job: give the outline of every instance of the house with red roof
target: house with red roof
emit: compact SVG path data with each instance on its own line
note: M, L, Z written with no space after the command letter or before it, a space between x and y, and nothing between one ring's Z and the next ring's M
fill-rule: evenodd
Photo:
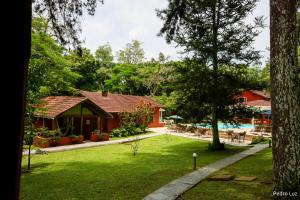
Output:
M154 110L153 119L148 125L148 127L163 127L165 123L162 123L162 118L163 106L153 100L149 97L145 96L138 96L130 95L116 94L105 92L101 92L103 93L98 92L80 91L81 95L87 98L106 112L112 115L112 118L108 118L104 119L102 128L103 127L102 131L106 132L110 132L112 129L120 127L120 122L119 113L126 112L133 112L136 107L139 103L144 102L148 103L152 106Z
M35 106L34 116L36 117L35 126L38 127L45 127L51 130L62 129L62 133L67 131L72 134L79 135L83 135L84 139L88 139L93 131L101 129L102 124L105 119L112 118L112 115L104 110L86 97L62 96L49 96L41 99L39 104ZM73 127L73 128L68 130L68 127Z
M162 108L163 106L154 101L150 98L145 96L139 96L116 94L108 93L104 92L100 93L98 92L80 91L81 97L67 96L49 96L41 99L39 104L36 107L34 114L36 118L35 125L37 127L45 127L50 130L63 129L62 132L71 131L68 133L79 135L83 135L85 139L89 139L91 134L96 130L102 132L109 133L112 129L120 127L120 120L119 113L126 112L132 112L142 102L149 104L153 108L154 112L152 120L148 125L148 127L161 127L165 125L162 122ZM73 127L72 129L68 130L68 127Z
M266 113L271 113L271 109L270 94L266 92L262 91L254 90L246 90L242 92L237 98L240 103L244 103L247 107L254 108L261 111L269 111L267 112L258 112L257 114L258 119L254 120L254 123L257 124L268 124L270 127L271 122L271 118L270 114L263 114ZM245 117L244 121L249 123L252 122L252 119L246 119Z
M241 103L245 103L247 105L245 106L260 108L258 109L265 110L270 110L271 108L270 98L270 94L266 92L262 91L254 90L245 90L247 91L243 91L238 97L238 101Z

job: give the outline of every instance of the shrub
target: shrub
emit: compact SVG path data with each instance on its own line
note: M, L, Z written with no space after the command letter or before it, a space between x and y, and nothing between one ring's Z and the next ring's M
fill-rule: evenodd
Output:
M127 131L123 128L115 128L117 129L113 129L110 134L110 137L123 137L128 134L124 132L126 132Z
M269 140L261 136L256 136L258 137L253 137L251 143L252 144L257 144L263 142L267 142L265 141Z
M113 129L110 133L110 137L124 137L136 135L141 134L145 132L145 127L143 126L125 126L127 127Z
M126 127L131 126L129 127L136 126L146 126L149 122L153 121L154 107L149 103L142 101L138 103L135 108L134 111L129 112L125 110L124 111L119 113L119 116L121 120L121 127Z
M134 157L136 155L139 149L139 140L136 139L136 140L131 143L131 149L133 153Z
M147 126L145 125L140 125L139 128L141 129L142 133L146 132Z

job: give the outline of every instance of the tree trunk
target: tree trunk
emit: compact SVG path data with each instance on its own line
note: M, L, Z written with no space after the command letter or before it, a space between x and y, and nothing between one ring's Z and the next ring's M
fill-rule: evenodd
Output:
M280 199L300 199L300 98L299 79L297 75L298 68L297 53L296 11L296 0L271 0L271 19L270 23L271 37L271 64L270 68L271 82L271 95L272 117L272 132L273 154L273 163L274 197ZM281 197L274 192L287 192L298 191L298 197L285 196Z
M219 138L218 125L218 121L216 107L217 106L213 106L212 121L212 125L213 137L213 141L212 146L214 150L215 148L215 150L219 149L221 145L220 142Z
M217 15L217 2L212 9L213 9L213 13L212 17L213 25L212 30L213 28L213 50L212 61L214 74L213 75L213 84L215 87L213 88L217 88L218 84L218 59L217 55L218 51L218 38L217 40L218 33L217 20L218 22ZM213 138L212 149L215 150L223 149L222 145L220 144L218 128L218 121L217 108L217 104L216 99L212 99L213 102L212 107L212 124ZM216 97L217 97L217 93L213 96ZM215 93L218 92L214 90Z
M9 16L4 12L2 12L2 31L1 56L3 77L1 79L2 90L1 93L6 97L2 99L2 112L6 116L1 118L1 123L5 129L9 129L6 132L5 147L2 152L5 154L5 164L2 164L1 188L0 199L4 199L15 200L19 199L20 177L21 167L22 149L24 129L25 94L27 81L28 65L30 55L31 35L31 0L11 0L11 1L2 1L2 10L10 10L11 14ZM4 66L3 63L7 63Z
M30 161L31 157L31 144L27 145L29 146L28 153L28 160L27 167L27 171L30 172L30 163L31 159Z

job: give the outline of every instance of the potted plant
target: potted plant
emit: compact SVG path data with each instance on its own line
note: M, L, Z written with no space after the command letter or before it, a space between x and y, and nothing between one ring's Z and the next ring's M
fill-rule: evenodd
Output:
M108 141L109 139L109 134L104 132L100 134L100 141Z
M33 145L38 147L45 148L50 147L50 143L51 137L48 136L50 136L49 131L47 128L42 127L37 129L36 135L33 139Z
M74 144L78 144L83 143L83 135L73 135L75 134L69 136L71 139L71 143Z
M55 137L51 137L49 141L50 145L50 147L53 147L58 146L60 138L59 136L53 136Z
M93 131L91 135L90 136L90 140L96 142L100 140L100 136L99 131Z

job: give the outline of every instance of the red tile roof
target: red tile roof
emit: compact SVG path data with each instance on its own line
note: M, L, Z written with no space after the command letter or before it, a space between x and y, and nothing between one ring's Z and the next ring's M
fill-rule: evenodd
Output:
M36 106L37 108L34 114L36 116L38 116L48 118L54 118L64 112L75 106L84 101L88 99L85 97L62 96L49 96L41 99L41 102L37 105Z
M270 98L270 94L266 92L257 90L250 90L251 92L255 94L263 97L269 99Z
M85 96L97 105L107 112L112 113L128 111L127 112L133 111L133 110L139 103L144 102L150 103L153 107L163 107L163 106L155 102L155 101L148 97L144 96L138 96L128 95L116 94L108 93L107 96L102 96L102 94L98 92L80 91L81 95Z
M264 106L271 106L271 102L270 101L262 100L255 100L253 101L247 101L246 104L248 106L254 106L255 108L255 106L259 107Z

